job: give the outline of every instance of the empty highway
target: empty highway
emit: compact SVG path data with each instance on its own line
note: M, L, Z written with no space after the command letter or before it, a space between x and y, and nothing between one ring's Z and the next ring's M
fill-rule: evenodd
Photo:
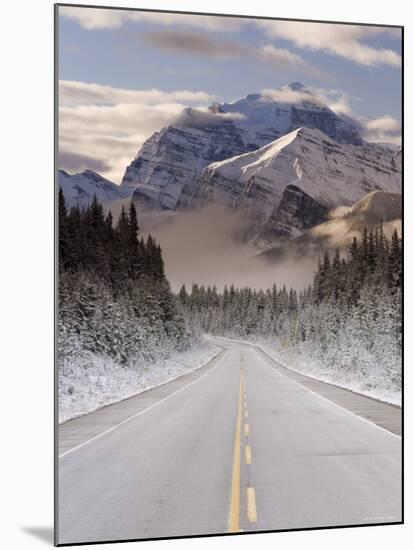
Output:
M216 338L221 351L209 364L172 382L63 424L59 428L58 544L282 529L401 522L401 410L286 370L253 346Z

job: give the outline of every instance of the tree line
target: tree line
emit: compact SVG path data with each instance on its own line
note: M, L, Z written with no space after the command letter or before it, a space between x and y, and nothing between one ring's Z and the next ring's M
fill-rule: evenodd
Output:
M318 265L313 284L313 294L315 302L319 304L326 300L333 299L349 305L357 304L364 287L371 287L385 289L392 294L399 292L402 284L402 244L396 229L392 234L391 239L386 239L382 224L376 229L369 232L365 228L360 241L355 237L349 248L347 256L341 259L338 248L332 259L327 251L322 259L319 259Z
M239 288L225 286L221 292L214 286L205 287L194 284L189 291L183 285L178 294L180 307L193 326L202 332L253 340L264 339L277 345L278 349L290 354L291 358L301 355L302 364L314 363L327 367L351 371L356 376L365 371L367 376L377 372L376 383L382 376L395 388L401 381L401 331L402 243L396 230L388 239L381 225L374 231L364 230L361 239L355 238L346 251L332 254L325 252L319 260L312 284L300 291L274 285L271 289L257 290L249 287Z
M61 271L74 271L85 270L94 273L109 283L115 291L123 289L126 282L140 280L144 278L160 282L165 282L164 265L161 248L150 234L146 240L139 238L139 229L136 209L134 203L130 202L128 212L123 205L118 220L115 226L111 210L105 216L103 207L95 196L89 206L85 208L74 206L68 211L66 207L63 193L60 189L59 196L59 266Z
M141 235L135 206L131 200L128 208L123 207L115 224L111 211L105 214L103 207L95 197L90 205L83 209L77 206L67 209L62 189L59 194L59 350L61 361L73 361L91 353L109 357L123 365L131 364L138 357L151 361L174 350L184 349L190 344L192 335L182 315L177 309L176 302L165 274L161 247L150 234L145 240Z

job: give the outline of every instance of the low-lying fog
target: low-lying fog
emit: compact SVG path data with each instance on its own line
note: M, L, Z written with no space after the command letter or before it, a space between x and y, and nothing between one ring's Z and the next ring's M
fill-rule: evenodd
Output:
M338 247L345 253L354 236L360 238L364 225L374 229L379 225L367 223L364 217L348 216L349 207L339 207L330 212L330 220L315 227L296 239L274 241L264 256L262 250L250 243L243 242L241 238L248 228L246 216L242 211L227 208L220 205L211 205L197 211L144 211L137 205L139 223L142 235L152 234L162 247L166 273L173 289L178 290L184 283L189 289L193 282L202 285L215 285L221 290L225 285L248 286L258 289L270 288L275 282L278 286L285 285L300 290L312 282L319 256L327 249L332 252ZM401 220L394 220L383 223L384 233L389 239L395 228L401 235ZM118 219L123 203L128 209L130 198L110 204L114 220Z
M226 285L247 286L258 289L270 288L275 282L279 287L284 284L300 289L312 282L317 258L293 258L286 254L275 263L271 262L260 256L260 250L251 244L241 242L239 237L244 225L241 213L218 206L211 206L198 211L163 212L139 213L139 221L143 235L151 233L161 245L165 262L166 274L174 290L178 290L183 283L190 288L193 282L206 285L216 285L220 290Z

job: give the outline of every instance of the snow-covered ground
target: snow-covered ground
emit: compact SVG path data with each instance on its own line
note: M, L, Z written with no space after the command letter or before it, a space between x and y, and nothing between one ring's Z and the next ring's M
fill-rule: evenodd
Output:
M296 353L290 350L277 349L275 345L267 343L262 345L263 349L276 360L293 370L320 380L372 397L381 401L401 406L401 391L397 389L384 378L379 378L376 372L351 371L339 368L335 369L322 362L306 356L298 350Z
M141 360L131 367L124 367L117 364L109 358L91 354L85 354L78 361L66 360L59 368L59 424L107 405L132 396L175 379L202 366L218 353L220 349L209 342L202 342L188 351L170 354L169 357L150 363Z

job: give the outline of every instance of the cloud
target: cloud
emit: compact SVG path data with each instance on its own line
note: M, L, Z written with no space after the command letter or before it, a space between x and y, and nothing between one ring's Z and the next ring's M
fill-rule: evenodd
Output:
M121 103L126 104L158 104L168 102L176 102L193 103L208 102L214 99L214 96L200 91L195 92L186 90L166 92L155 89L145 90L133 90L114 87L100 84L61 80L59 83L59 101L61 105L113 105Z
M87 169L102 173L109 170L110 168L109 164L102 160L92 157L85 155L75 153L71 153L67 151L60 151L58 160L59 168L69 172L76 172L83 171Z
M377 142L390 143L396 145L401 145L401 123L396 119L387 115L376 118L360 118L359 120L363 128L363 137L370 142Z
M144 34L145 40L161 49L165 50L169 52L173 51L192 55L196 54L216 58L222 58L237 57L242 55L246 52L245 48L234 42L224 41L213 38L207 34L167 30L151 32Z
M312 101L316 102L316 98L308 92L298 91L287 89L271 89L267 88L261 90L261 95L274 101L285 103L294 104L299 103L303 101Z
M367 120L365 127L369 130L388 132L400 132L401 128L400 122L394 118L389 116L385 116L381 117Z
M137 22L163 26L180 26L198 28L211 31L236 31L243 25L243 20L232 18L224 17L187 14L173 14L171 13L119 10L108 8L94 8L61 6L59 9L59 14L64 17L74 20L83 27L91 30L113 29L120 28L126 24Z
M352 98L344 92L339 90L326 90L318 88L311 90L326 104L336 113L344 118L349 120L358 130L361 135L366 141L378 143L378 142L387 143L398 145L401 143L401 122L395 118L388 115L377 117L370 117L362 116L354 111L351 105L351 101L357 100L359 98Z
M207 103L212 98L203 92L178 91L174 92L162 92L158 90L147 90L135 91L79 82L62 81L60 85L59 134L59 152L63 163L61 167L73 173L88 168L97 170L105 177L116 182L120 182L126 167L136 155L138 149L150 135L176 120L188 103Z
M264 31L268 37L292 41L297 47L316 51L322 51L348 59L360 64L371 66L385 65L397 67L401 65L401 56L394 50L383 48L376 48L364 43L379 35L388 35L396 39L401 38L401 30L382 27L377 27L296 21L278 21L202 15L120 10L108 8L95 8L60 6L59 15L75 21L84 28L91 30L116 29L131 23L141 23L153 26L186 28L214 32L236 32L247 25L254 25ZM295 66L295 58L285 54L298 55L283 49L274 47L274 53L270 49L262 51L262 56L282 63L289 61L291 66ZM175 39L170 35L170 48L180 48L178 34ZM167 47L168 37L159 35L158 41ZM207 49L199 42L200 53L206 55ZM318 76L317 71L314 76Z
M327 106L339 114L350 114L351 110L349 106L349 98L347 94L340 90L326 88L322 88L310 86L302 89L292 89L289 85L279 89L272 89L266 88L261 90L262 95L274 101L294 104L306 101L325 106ZM332 107L337 107L337 111Z
M303 60L301 56L286 49L278 48L270 44L268 44L255 51L256 57L260 60L274 65L281 68L287 68L297 70L303 73L316 78L326 78L326 75L322 71Z
M259 49L258 52L259 57L261 57L266 61L274 62L278 64L284 65L295 66L300 66L305 63L302 58L298 55L293 53L288 50L274 47L273 45L268 44Z
M346 94L342 94L333 102L329 104L329 106L333 111L339 115L341 115L352 116L353 114L349 98Z
M200 55L217 59L222 59L238 57L248 58L284 69L297 70L310 76L317 78L326 78L326 76L322 71L308 63L299 55L286 49L278 48L270 44L265 45L259 48L247 47L241 45L233 41L227 41L221 40L206 33L170 30L162 30L158 31L145 33L144 38L150 44L168 52L174 52L189 55Z
M236 121L244 119L245 115L237 112L225 113L215 112L214 114L206 109L201 109L185 108L173 122L181 127L193 127L200 128L208 126L215 126L221 123L223 120Z
M327 90L324 94L323 90L320 90L321 97L323 96L325 101L334 112L353 123L361 135L366 141L376 143L388 143L397 145L401 144L401 122L395 118L388 115L377 117L370 117L362 116L354 112L351 106L351 98L346 94L342 92L334 90Z
M304 101L310 101L320 105L327 106L337 114L354 125L365 140L369 142L377 142L388 143L398 145L401 143L401 123L396 119L388 115L370 118L359 115L353 111L351 104L351 100L356 100L343 91L335 89L310 87L305 90L293 90L288 87L280 89L262 89L261 93L264 97L278 102L295 104Z
M362 42L381 34L389 34L396 38L400 34L394 29L390 30L382 27L369 27L354 25L345 25L321 23L313 23L297 21L263 21L255 21L258 26L262 28L269 37L283 39L293 42L298 47L315 51L319 50L346 58L362 65L375 66L380 65L401 66L401 56L393 50L372 47Z

